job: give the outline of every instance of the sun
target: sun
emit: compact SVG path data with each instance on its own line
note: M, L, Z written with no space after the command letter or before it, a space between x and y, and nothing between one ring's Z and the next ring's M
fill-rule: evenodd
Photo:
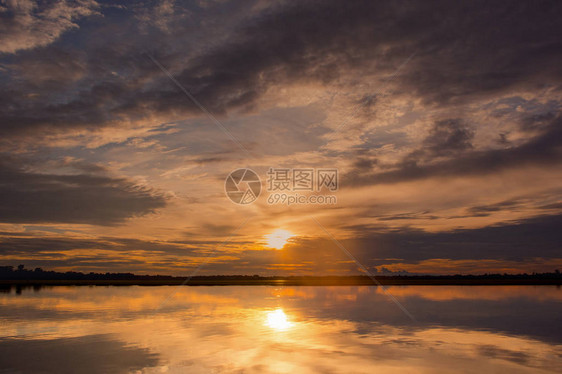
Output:
M289 239L294 236L291 232L281 229L277 229L272 233L268 235L264 235L267 240L267 246L271 248L282 249Z

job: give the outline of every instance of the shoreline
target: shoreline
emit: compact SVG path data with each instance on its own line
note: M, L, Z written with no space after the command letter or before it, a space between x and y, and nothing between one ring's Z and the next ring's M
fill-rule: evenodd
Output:
M125 286L243 286L378 286L368 278L364 279L266 279L236 280L230 279L226 280L212 279L192 279L185 283L185 279L169 280L0 280L0 286ZM389 279L379 278L379 284L385 286L415 285L426 286L434 285L457 286L487 285L491 286L506 285L531 285L536 286L541 285L562 286L562 279Z

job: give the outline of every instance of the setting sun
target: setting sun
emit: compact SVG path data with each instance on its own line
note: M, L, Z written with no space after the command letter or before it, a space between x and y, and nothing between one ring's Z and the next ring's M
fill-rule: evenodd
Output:
M267 246L271 248L280 249L282 249L289 239L294 236L291 232L281 229L279 229L274 231L274 232L264 237L267 239Z

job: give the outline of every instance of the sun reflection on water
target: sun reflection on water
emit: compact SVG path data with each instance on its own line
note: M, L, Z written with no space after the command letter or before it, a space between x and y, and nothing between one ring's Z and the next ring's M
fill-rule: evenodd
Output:
M234 286L230 288L177 286L172 291L166 287L98 287L86 288L61 286L36 290L25 288L21 294L0 292L0 352L4 372L60 372L58 357L79 357L68 363L75 373L88 364L97 372L129 372L140 369L143 373L213 372L221 365L221 371L242 372L253 367L264 373L319 372L328 367L332 373L366 372L450 372L453 365L464 365L465 372L560 372L562 354L559 335L554 324L544 331L542 321L555 321L562 311L561 291L555 287L470 286L413 286L393 287L391 291L426 319L414 327L395 317L396 310L370 307L388 301L381 290L371 287L260 287ZM487 314L473 313L484 302L496 318L493 326ZM167 300L167 306L155 312L155 306ZM456 313L454 322L448 317L451 312ZM187 348L186 342L198 341ZM518 312L534 310L532 314Z
M291 327L293 324L287 320L287 316L282 309L278 309L267 313L266 325L273 329L278 330L285 330Z

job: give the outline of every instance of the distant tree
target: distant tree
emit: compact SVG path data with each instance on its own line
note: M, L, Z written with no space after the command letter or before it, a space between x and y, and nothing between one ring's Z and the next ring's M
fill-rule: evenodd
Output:
M19 271L23 271L24 267L23 263L22 265L21 263L20 266L19 264L17 268L18 270Z

